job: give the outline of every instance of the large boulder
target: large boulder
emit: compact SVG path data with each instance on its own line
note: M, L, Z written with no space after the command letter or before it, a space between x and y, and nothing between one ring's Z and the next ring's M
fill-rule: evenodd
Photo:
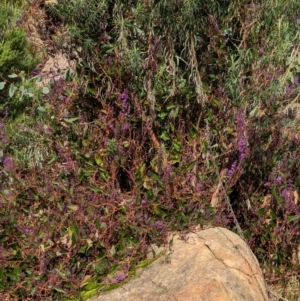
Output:
M173 242L169 253L162 256L146 268L142 269L137 273L136 277L125 284L114 290L103 293L90 301L202 301L264 301L269 300L263 276L256 258L245 242L237 235L227 229L221 228L211 228L206 230L194 232L183 236L178 234L173 236Z

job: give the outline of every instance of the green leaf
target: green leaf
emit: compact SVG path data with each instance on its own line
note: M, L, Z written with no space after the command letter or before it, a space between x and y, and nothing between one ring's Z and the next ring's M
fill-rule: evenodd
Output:
M186 165L182 168L182 171L185 172L193 168L196 163L197 163L197 160L195 160L191 162Z
M121 144L126 148L129 147L130 143L131 142L125 141Z
M51 164L57 160L57 157L55 156L54 155L48 163L47 162L48 165Z
M188 219L182 211L179 213L179 214L185 224L186 223L188 222Z
M270 217L273 219L277 219L278 217L278 216L275 212L271 211L270 213Z
M100 187L98 187L88 186L89 189L95 192L101 192L104 190Z
M170 110L174 108L176 106L172 104L168 104L166 107L167 110Z
M114 245L113 245L110 250L110 253L113 257L116 253L116 250Z
M67 293L62 289L58 287L54 287L54 290L57 290L55 291L65 294Z
M166 216L166 212L158 205L160 204L153 204L153 210L154 214L158 215L162 217L165 217Z
M154 180L162 185L163 184L161 180L157 174L151 171L150 170L149 175L153 180Z
M95 157L95 161L97 165L101 167L101 165L102 167L104 163L103 160L102 155L101 157L98 153Z
M49 94L50 90L49 91L49 87L45 86L44 88L43 86L42 93L46 95L47 94Z
M273 187L272 190L272 194L275 198L275 199L281 203L283 202L283 198L279 195L277 193L275 187Z
M72 123L80 118L78 117L75 117L71 118L64 118L64 121L68 123Z
M173 144L174 149L178 152L180 151L181 146L181 142L177 141L174 141Z
M178 105L176 108L171 111L169 117L174 119L178 116L179 110L180 107Z
M17 78L19 76L16 74L12 74L7 76L10 78Z
M33 97L33 93L28 92L24 92L24 95L27 97L31 97L29 98Z
M300 215L294 215L292 216L288 216L287 220L289 221L287 222L291 222L296 221L300 219Z
M162 112L156 115L158 116L158 117L163 119L169 114L166 112Z
M17 87L15 85L11 84L9 90L9 97L12 98L17 90Z
M164 132L160 135L161 136L159 137L165 141L171 140L170 139L170 138L166 132L167 131L162 131Z
M4 89L6 82L0 82L0 90Z
M98 293L98 289L99 288L95 289L89 291L81 292L80 296L85 300L90 298L94 296Z
M85 254L87 249L87 246L83 246L79 249L78 253L81 254Z
M90 291L95 289L99 287L99 283L95 282L91 282L87 284L86 283L85 289L84 287L85 291Z
M62 279L67 280L68 280L68 277L63 273L57 269L54 270L59 274Z
M46 111L46 109L42 106L40 106L36 109L40 112L45 113Z

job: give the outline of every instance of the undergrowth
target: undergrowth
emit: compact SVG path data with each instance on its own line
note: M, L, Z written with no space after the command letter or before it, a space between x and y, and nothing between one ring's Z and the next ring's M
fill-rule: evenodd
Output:
M35 11L43 11L45 21L39 32L52 51L60 51L77 62L76 69L42 87L40 69L37 60L28 65L26 59L19 63L19 56L30 55L30 41L16 46L16 60L5 59L1 70L0 157L0 292L9 300L76 300L91 297L102 289L117 285L128 278L145 258L151 244L164 245L169 231L182 231L196 225L225 226L245 238L259 260L266 277L271 282L288 283L288 277L298 277L299 255L299 166L298 103L300 62L299 58L298 1L251 1L180 1L71 1L61 0L45 6L41 1L32 1L27 9L34 20ZM19 42L28 28L24 14L19 15L2 39L11 41L10 31L17 33Z

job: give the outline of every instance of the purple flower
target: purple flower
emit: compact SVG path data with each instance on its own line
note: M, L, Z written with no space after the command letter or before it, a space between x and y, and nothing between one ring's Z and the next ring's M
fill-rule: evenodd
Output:
M286 94L290 94L292 90L291 86L289 85L288 84L285 88L285 90Z
M276 178L276 183L278 184L282 184L282 177L280 176Z
M113 279L112 279L111 283L118 283L124 280L127 276L128 275L118 275Z
M231 178L233 175L236 169L237 163L237 161L234 161L231 166L228 172L228 176Z
M122 107L122 112L125 113L126 116L129 116L129 107L127 101L129 97L128 95L128 91L126 90L125 89L121 95Z
M163 228L163 222L161 221L156 221L155 223L155 227L160 230L161 229Z
M14 163L12 159L13 158L6 156L8 157L4 157L2 161L3 164L6 169L9 170L13 169L14 165Z
M294 200L293 199L293 190L292 192L291 188L284 188L281 193L281 195L285 200L286 202Z
M111 131L112 131L115 137L117 134L117 132L113 125L114 124L111 124L108 126Z
M121 95L121 99L123 103L127 101L128 99L128 91L126 90L124 90Z
M129 124L125 123L126 124L123 124L121 128L123 132L124 131L125 131L129 129Z
M246 138L244 136L240 137L240 138L238 142L238 150L241 157L243 160L246 156L246 154L245 151L246 153L247 143Z
M124 155L124 147L121 145L119 145L118 148L119 153L122 155Z

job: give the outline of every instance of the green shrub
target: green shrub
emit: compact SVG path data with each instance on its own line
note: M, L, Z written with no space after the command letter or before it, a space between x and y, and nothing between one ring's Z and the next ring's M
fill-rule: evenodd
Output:
M30 44L24 30L19 28L15 28L6 31L2 39L0 46L0 68L1 72L0 75L7 75L13 72L26 71L32 70L36 66L38 59L30 50Z
M33 48L25 30L19 26L22 19L22 11L18 7L25 5L25 2L7 1L4 3L0 4L0 108L1 112L9 103L10 109L18 107L20 108L20 100L25 100L28 95L29 90L24 85L26 75L35 68L40 59L38 54L34 52ZM15 93L18 89L21 93ZM24 108L24 102L21 107Z
M22 18L22 10L18 6L24 5L25 1L6 1L0 5L0 76L5 76L13 72L24 71L28 71L34 68L38 61L38 56L34 53L29 40L24 29L22 29L18 23Z

